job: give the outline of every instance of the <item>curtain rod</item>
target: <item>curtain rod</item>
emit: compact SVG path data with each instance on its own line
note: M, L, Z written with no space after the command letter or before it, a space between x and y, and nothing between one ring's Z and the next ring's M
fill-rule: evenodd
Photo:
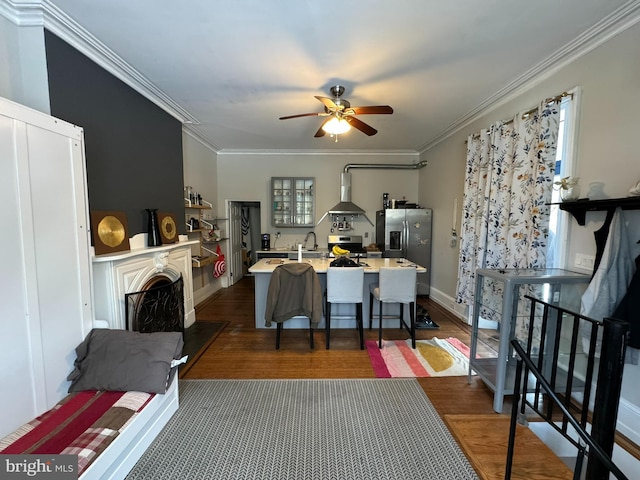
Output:
M554 103L558 103L562 101L563 98L568 97L573 98L574 94L573 93L569 93L565 91L557 96L549 98L544 101L545 105L550 105ZM538 107L532 107L532 108L523 113L521 117L523 120L532 114L538 111ZM503 124L508 125L513 123L514 119L509 119L511 120L506 120L502 121ZM472 138L480 138L480 133L472 135ZM467 140L464 141L467 143Z
M554 103L560 103L564 97L568 97L573 98L573 93L564 92L556 96L545 100L545 107ZM521 118L525 119L533 113L537 112L538 107L534 107L524 113ZM513 122L513 119L505 122L504 123L508 124Z

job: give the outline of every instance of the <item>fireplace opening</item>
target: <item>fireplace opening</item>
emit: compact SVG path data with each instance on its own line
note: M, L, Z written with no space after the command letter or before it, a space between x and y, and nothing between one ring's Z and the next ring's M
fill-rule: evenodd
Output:
M182 276L174 281L163 275L159 275L152 278L147 282L142 290L125 294L125 311L126 329L144 333L177 331L184 333L184 284Z

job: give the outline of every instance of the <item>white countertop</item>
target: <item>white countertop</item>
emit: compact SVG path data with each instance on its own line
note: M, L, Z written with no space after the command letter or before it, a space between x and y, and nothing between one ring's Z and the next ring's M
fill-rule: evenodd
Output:
M279 248L272 248L269 250L256 250L255 253L297 253L297 248L277 247ZM329 250L326 248L318 248L314 250L303 249L303 253L312 253L316 252L320 253L323 252L328 253Z
M417 267L417 273L424 273L428 270L424 267L416 264L405 259L397 258L364 258L360 263L364 266L365 274L370 273L378 273L380 267L394 267L398 268ZM275 268L284 263L297 262L297 260L277 259L271 259L265 258L252 265L249 269L249 273L257 274L272 273ZM317 273L326 273L328 267L333 259L331 258L324 259L316 258L303 258L303 263L307 263L311 264Z

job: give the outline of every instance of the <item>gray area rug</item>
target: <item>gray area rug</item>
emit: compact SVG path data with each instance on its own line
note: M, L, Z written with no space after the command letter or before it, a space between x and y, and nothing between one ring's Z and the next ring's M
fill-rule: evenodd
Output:
M172 480L179 479L395 479L419 479L450 480L479 479L475 472L423 391L415 379L357 379L353 380L180 380L180 408L130 473L126 479Z

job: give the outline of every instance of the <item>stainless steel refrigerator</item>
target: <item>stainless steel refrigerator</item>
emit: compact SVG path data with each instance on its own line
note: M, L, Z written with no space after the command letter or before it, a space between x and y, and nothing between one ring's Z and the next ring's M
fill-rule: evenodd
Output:
M418 275L418 295L429 295L430 291L431 236L432 216L432 209L384 209L376 212L376 242L384 257L397 258L405 258L426 268L428 272Z

